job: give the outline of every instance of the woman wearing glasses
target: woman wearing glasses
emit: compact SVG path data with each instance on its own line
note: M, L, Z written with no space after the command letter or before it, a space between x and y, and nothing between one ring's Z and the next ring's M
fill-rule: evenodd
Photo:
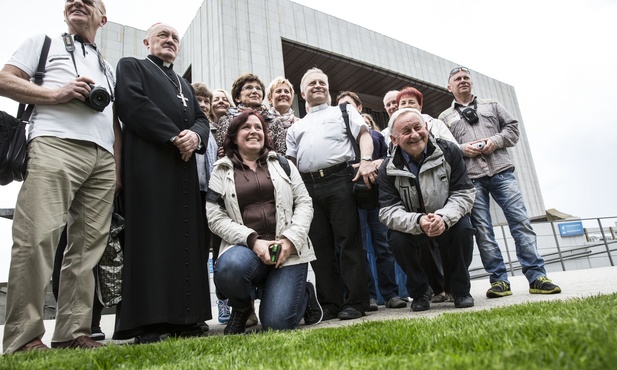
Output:
M270 113L267 108L263 105L265 86L258 76L251 73L247 73L238 77L233 83L231 93L233 99L237 105L237 108L230 108L225 116L221 117L215 137L219 148L223 148L223 143L231 120L240 113L247 110L257 111L268 124L268 137L271 141L276 152L285 156L286 146L286 132L280 120ZM219 150L219 158L223 155Z

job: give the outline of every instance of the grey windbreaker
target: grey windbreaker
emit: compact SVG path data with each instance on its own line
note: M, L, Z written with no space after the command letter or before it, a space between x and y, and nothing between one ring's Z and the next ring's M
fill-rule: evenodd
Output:
M419 217L424 214L433 213L440 215L448 228L453 225L472 209L475 198L476 189L467 175L465 164L459 149L456 145L447 141L430 137L427 143L428 149L426 158L420 168L419 179L421 199L418 195L414 180L415 176L409 171L399 148L396 148L391 158L387 160L381 165L378 176L380 209L379 213L380 221L390 229L417 235L423 233L419 224Z

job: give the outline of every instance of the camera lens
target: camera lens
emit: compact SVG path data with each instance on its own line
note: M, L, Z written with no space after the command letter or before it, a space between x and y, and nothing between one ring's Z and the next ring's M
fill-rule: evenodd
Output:
M104 89L99 87L95 87L90 93L89 98L91 105L96 109L103 109L110 104L111 98L108 92Z

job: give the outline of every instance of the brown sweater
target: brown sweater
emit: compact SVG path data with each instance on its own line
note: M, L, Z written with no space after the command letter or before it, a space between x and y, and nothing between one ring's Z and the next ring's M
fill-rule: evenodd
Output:
M256 231L249 237L247 243L249 248L252 248L256 239L274 240L276 236L276 207L274 195L274 187L267 168L265 165L258 165L257 170L253 171L247 166L241 163L234 162L234 173L236 192L238 199L238 204L241 212L244 225Z

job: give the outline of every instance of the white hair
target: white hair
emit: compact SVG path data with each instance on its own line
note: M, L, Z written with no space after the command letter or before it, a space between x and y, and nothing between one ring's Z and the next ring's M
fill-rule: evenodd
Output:
M421 122L425 125L426 123L422 114L420 111L414 108L401 108L393 113L388 123L388 127L389 131L392 136L396 137L395 133L393 130L393 126L394 122L398 119L399 116L405 113L411 113L415 114L419 117Z

